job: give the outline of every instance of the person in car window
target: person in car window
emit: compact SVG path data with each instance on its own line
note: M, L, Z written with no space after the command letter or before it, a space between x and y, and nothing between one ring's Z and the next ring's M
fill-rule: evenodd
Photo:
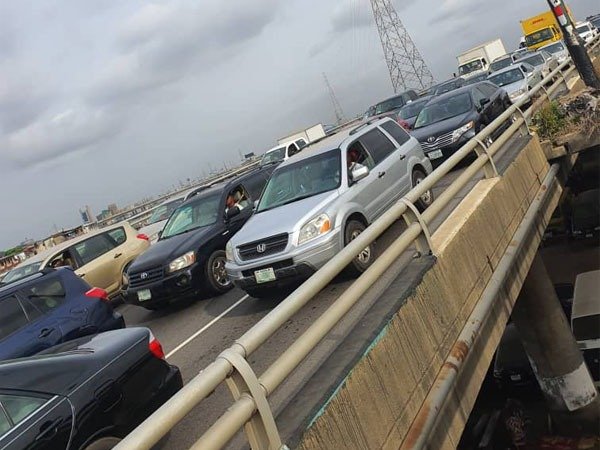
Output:
M245 201L244 200L243 195L239 192L241 191L236 191L232 194L227 195L226 204L226 211L234 207L237 207L240 212L245 207L247 202Z
M359 162L361 154L360 153L357 149L351 149L348 152L347 158L348 170L351 174L353 170L364 167L364 165Z

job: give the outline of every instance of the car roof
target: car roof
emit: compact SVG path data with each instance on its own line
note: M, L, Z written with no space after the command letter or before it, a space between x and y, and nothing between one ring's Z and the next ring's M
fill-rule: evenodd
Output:
M111 230L125 226L130 226L127 221L123 221L116 224L102 228L93 232L87 233L69 240L64 241L29 258L17 265L16 267L23 267L38 262L43 262L56 253L61 251L73 245L92 237Z
M471 92L473 88L482 83L487 81L481 81L479 82L462 86L458 88L440 95L436 96L431 99L430 103L437 103L438 101L447 99L466 92Z
M506 67L493 72L493 73L488 76L495 76L495 75L510 71L514 69L524 65L522 61L518 60L520 61L515 62L512 64Z
M411 89L407 89L407 90L401 92L393 95L378 102L370 108L375 107L382 103L384 103L390 100L400 97L408 92L412 92L415 90Z
M572 317L573 319L581 317L600 314L600 298L598 294L598 288L600 284L600 270L595 270L577 275L575 283L572 307Z
M359 124L353 127L348 127L341 130L335 134L324 138L304 148L303 151L295 155L291 158L283 162L278 168L284 167L302 160L316 156L341 147L345 141L359 129L361 134L374 128L388 121L395 122L387 116L386 118L377 119L373 121L368 121L362 124Z

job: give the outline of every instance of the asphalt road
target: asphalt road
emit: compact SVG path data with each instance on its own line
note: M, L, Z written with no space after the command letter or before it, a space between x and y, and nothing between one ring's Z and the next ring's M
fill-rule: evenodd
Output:
M217 357L219 353L231 345L234 341L269 312L282 299L260 300L249 297L240 289L234 289L226 294L214 298L202 299L192 302L176 304L157 312L130 305L122 305L117 308L124 316L128 326L142 326L149 327L162 344L169 362L181 368L185 384ZM249 358L250 363L258 374L262 373L288 345L312 323L354 280L340 278L335 280L306 305L293 319L287 323L264 345ZM189 448L197 439L232 403L232 397L224 386L220 386L215 393L206 399L175 427L164 448L176 450ZM404 228L403 221L397 221L377 240L376 247L378 252L388 247ZM269 399L277 414L283 408L295 389L300 389L301 383L275 392ZM434 187L434 195L438 195L465 169L457 169L449 174ZM462 191L431 228L436 228L468 191L470 186ZM244 440L239 435L228 448L244 448ZM361 311L368 307L368 301L354 313L355 320L360 318ZM405 263L409 263L412 253L409 249L403 257ZM514 138L504 147L503 152L516 142ZM325 357L329 354L325 349L320 357Z

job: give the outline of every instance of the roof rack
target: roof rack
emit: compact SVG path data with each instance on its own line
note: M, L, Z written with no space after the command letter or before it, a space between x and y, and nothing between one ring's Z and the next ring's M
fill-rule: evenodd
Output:
M371 119L366 122L361 124L353 129L349 132L349 135L353 135L355 134L362 129L368 126L373 124L375 122L382 119L381 117L379 118L375 118Z

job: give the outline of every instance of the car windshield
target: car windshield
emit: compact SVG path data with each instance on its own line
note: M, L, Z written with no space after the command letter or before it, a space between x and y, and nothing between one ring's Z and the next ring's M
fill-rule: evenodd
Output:
M444 83L438 86L435 90L435 95L440 95L449 92L458 88L461 87L460 82L458 81L449 81L451 82Z
M402 119L409 119L417 116L422 109L429 100L430 99L425 99L418 101L412 102L406 105L400 110L399 114Z
M402 97L399 96L382 102L376 105L374 115L382 114L390 111L396 109L401 108L405 103Z
M183 201L183 199L180 199L158 206L153 212L148 221L148 224L153 224L168 219L170 215Z
M592 20L591 19L591 23L597 28L600 29L600 17Z
M165 226L160 239L161 240L187 232L196 229L214 224L217 220L219 211L219 205L221 198L221 193L213 195L200 197L192 201L181 206L173 212Z
M5 284L20 280L21 279L26 277L39 271L42 263L40 262L36 262L20 267L16 268L8 272L2 280L2 283Z
M500 70L509 66L512 64L512 59L511 57L508 57L492 62L490 66L490 70L493 72Z
M262 166L283 161L285 159L286 147L279 147L264 154L260 164Z
M525 62L534 66L544 65L544 60L543 56L539 54L535 54L526 58L521 59L520 62Z
M274 172L266 186L257 209L258 213L336 189L341 185L341 166L340 149L335 149L319 155L299 161L293 164L280 168Z
M503 72L489 76L488 80L500 87L517 82L524 79L524 76L522 72L519 68L514 68L514 69Z
M543 49L551 53L557 53L562 51L566 49L565 48L564 46L561 42L557 42L546 47Z
M591 31L589 25L585 24L587 25L581 25L577 27L576 26L576 31L579 35L580 34Z
M371 106L366 112L365 111L364 118L368 118L373 116L376 114L376 110L375 106Z
M525 42L527 47L530 47L545 41L553 38L554 36L550 28L546 28L532 33L525 36Z
M415 123L415 128L421 128L454 117L464 114L472 109L472 104L470 95L467 91L460 94L445 98L425 106L419 114Z
M459 74L461 75L465 75L477 70L483 69L483 64L481 60L475 60L462 65L459 68Z

